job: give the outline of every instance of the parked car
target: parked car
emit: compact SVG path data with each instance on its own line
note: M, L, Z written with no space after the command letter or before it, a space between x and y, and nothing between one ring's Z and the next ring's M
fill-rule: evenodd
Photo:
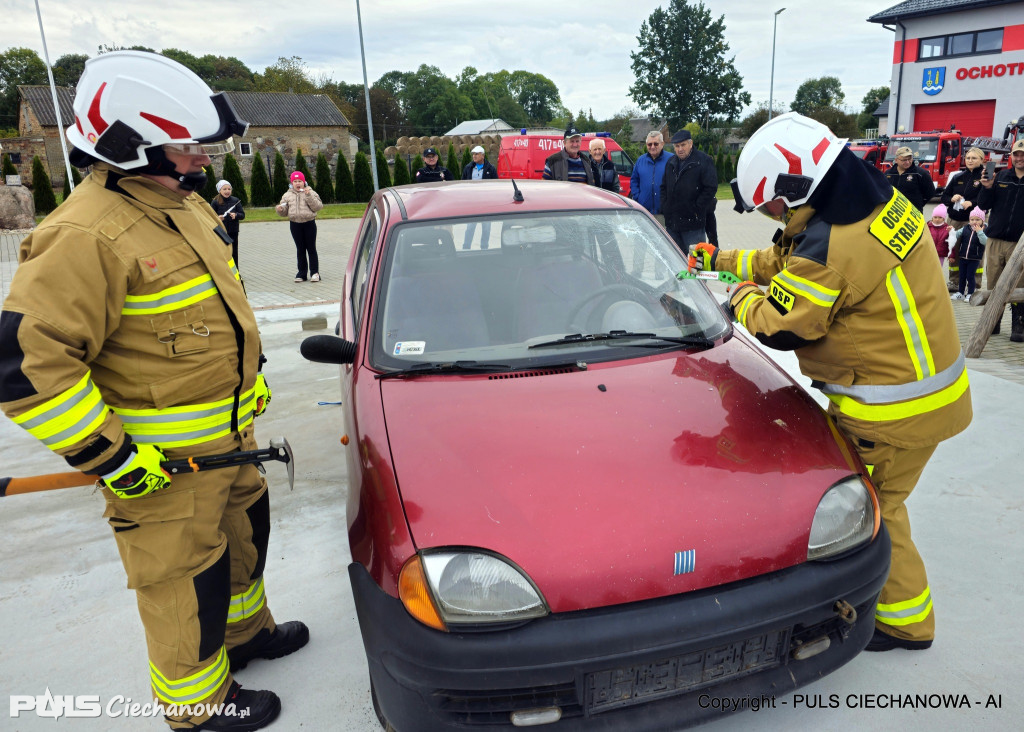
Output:
M710 699L779 695L818 679L856 657L873 634L875 604L888 572L890 545L865 467L816 402L736 329L703 282L676 277L687 266L683 255L643 207L601 189L567 183L502 180L406 186L377 192L366 210L343 282L339 336L314 336L302 344L308 359L340 364L348 479L349 576L369 668L372 696L381 723L403 732L550 725L556 730L676 729L723 713ZM455 249L468 224L491 222L490 248Z

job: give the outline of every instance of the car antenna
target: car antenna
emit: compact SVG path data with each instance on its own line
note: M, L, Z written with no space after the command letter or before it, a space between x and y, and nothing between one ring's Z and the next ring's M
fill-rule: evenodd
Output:
M521 192L518 188L514 179L510 179L513 185L515 192L513 198L514 202L523 202L524 200L523 194Z

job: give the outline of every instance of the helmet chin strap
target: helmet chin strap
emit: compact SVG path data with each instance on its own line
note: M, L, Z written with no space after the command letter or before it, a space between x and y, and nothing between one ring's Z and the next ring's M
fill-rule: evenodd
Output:
M182 173L176 169L176 165L169 160L160 146L146 148L145 152L149 162L146 166L138 168L133 171L159 176L165 176L173 178L177 181L180 189L191 193L202 188L206 185L208 178L204 170L196 173Z

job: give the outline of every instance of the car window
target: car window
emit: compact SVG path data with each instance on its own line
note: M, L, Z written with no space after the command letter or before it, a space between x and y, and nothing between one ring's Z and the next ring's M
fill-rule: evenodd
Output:
M631 176L633 168L633 162L627 153L621 150L609 151L609 156L617 171L620 175Z
M583 212L464 218L402 224L391 231L385 252L379 295L375 295L372 360L382 368L397 368L417 362L472 360L521 366L556 360L607 360L644 355L645 349L616 340L537 347L541 343L571 335L623 331L673 337L719 338L731 327L714 299L700 282L675 277L687 265L681 251L647 215L635 210L590 210Z
M370 217L362 237L358 245L358 252L353 273L353 283L350 298L353 320L355 324L355 331L352 335L353 339L357 339L367 290L367 284L369 280L369 273L375 251L380 224L380 220L377 210L373 209L370 213Z

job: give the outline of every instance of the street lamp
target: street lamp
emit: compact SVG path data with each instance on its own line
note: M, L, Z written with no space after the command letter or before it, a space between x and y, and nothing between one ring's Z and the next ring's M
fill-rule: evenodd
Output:
M771 65L770 88L770 93L768 115L768 120L771 120L773 115L773 89L774 75L775 53L777 20L779 14L781 14L785 9L784 7L774 12L773 27L772 60Z

